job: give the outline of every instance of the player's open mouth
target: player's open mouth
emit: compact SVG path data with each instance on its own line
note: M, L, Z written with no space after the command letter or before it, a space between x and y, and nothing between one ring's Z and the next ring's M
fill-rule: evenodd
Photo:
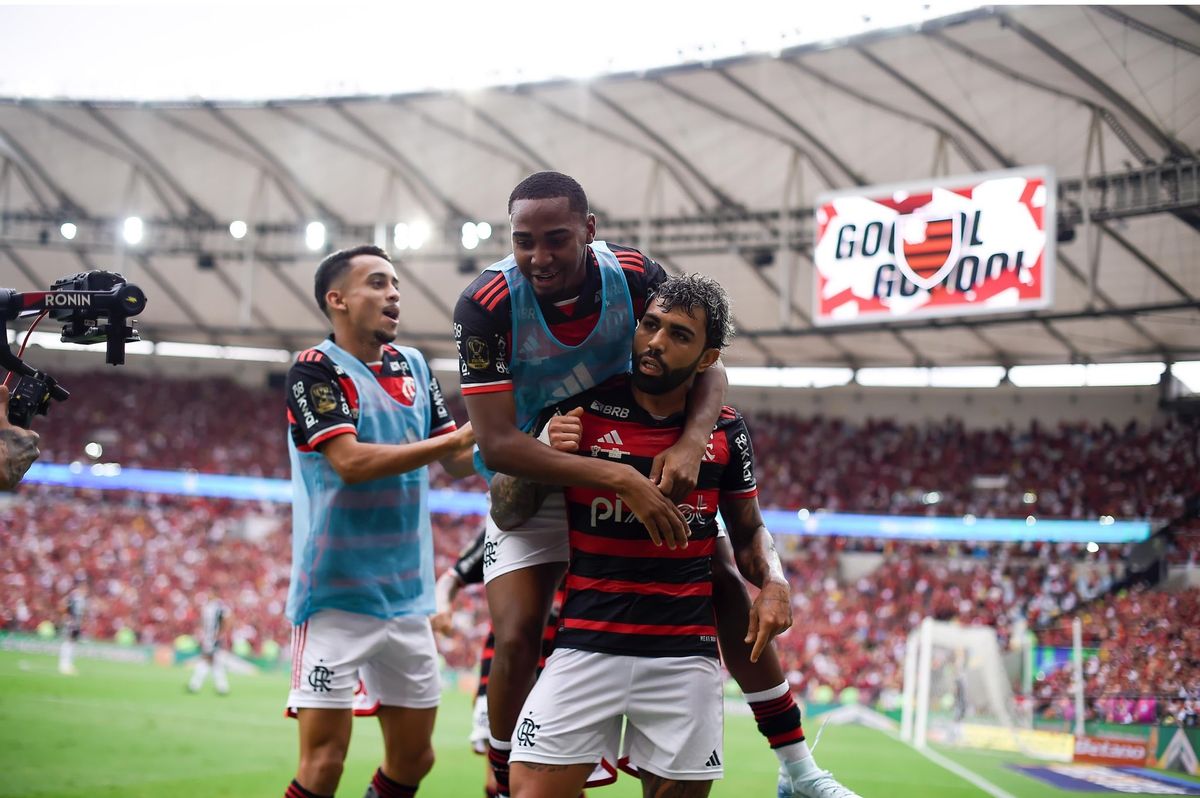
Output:
M542 282L549 282L558 276L558 271L550 273L534 273L532 276L535 281Z
M399 309L395 306L388 306L382 312L383 316L384 316L392 321L398 321L399 315Z
M663 373L662 365L652 356L647 355L641 357L638 362L639 369L644 373L653 374L659 374Z

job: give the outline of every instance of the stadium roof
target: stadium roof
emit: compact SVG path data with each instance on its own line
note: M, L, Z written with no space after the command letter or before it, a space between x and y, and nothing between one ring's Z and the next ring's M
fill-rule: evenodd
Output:
M1200 143L1200 15L1188 6L986 8L833 42L801 44L774 55L746 55L583 80L559 80L474 90L255 102L0 100L0 285L28 291L84 267L119 268L151 296L141 326L147 339L293 348L309 345L326 327L310 297L316 254L305 248L305 229L321 221L330 245L391 236L400 221L431 233L421 249L399 252L406 305L401 334L436 356L451 356L450 311L471 272L506 254L504 202L513 184L532 171L553 167L579 177L601 219L601 237L644 247L670 270L709 272L730 288L742 334L728 358L743 365L939 365L1193 358L1200 352L1200 221L1196 151ZM1093 221L1059 246L1055 306L1034 316L831 330L811 326L812 267L808 213L799 215L790 253L778 251L780 213L810 209L816 195L827 190L1038 164L1050 165L1070 191L1062 211L1078 222L1085 202ZM1086 173L1101 190L1107 182L1152 174L1161 190L1133 201L1078 186ZM462 248L459 229L483 220L496 232L472 251ZM121 244L120 227L130 214L145 219L145 237L136 247ZM228 230L234 220L249 222L250 235L236 241ZM64 221L77 225L73 241L59 233Z

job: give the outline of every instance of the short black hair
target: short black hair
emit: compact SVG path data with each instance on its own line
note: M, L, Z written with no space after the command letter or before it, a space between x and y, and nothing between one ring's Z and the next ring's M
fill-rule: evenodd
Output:
M510 194L508 202L508 212L511 216L514 201L528 199L549 199L563 197L567 199L569 208L572 212L585 216L589 213L589 204L583 188L574 178L556 171L543 171L532 174L520 182Z
M735 332L732 321L728 296L722 286L714 279L696 273L671 277L658 286L648 299L647 305L653 302L660 303L666 311L681 306L692 318L696 308L703 308L706 313L706 348L722 349L728 346Z
M314 291L317 304L322 313L329 316L325 296L333 282L340 278L349 267L351 259L361 255L378 256L391 263L391 259L387 252L381 248L373 245L364 244L336 251L323 259L316 270L314 281Z

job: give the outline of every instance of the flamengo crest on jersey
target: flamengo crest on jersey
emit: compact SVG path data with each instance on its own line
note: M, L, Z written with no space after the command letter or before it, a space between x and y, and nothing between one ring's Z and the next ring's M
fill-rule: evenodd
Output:
M512 319L512 354L510 366L513 381L517 426L528 432L546 407L592 388L610 378L628 371L631 363L632 335L636 323L630 291L620 263L605 242L597 240L590 244L599 266L602 283L600 311L595 327L584 341L576 346L565 345L556 339L546 323L533 288L520 271L512 255L488 268L502 273L509 287ZM490 480L491 472L485 468L477 450L476 469Z
M293 491L293 560L286 616L297 625L321 609L337 609L381 618L434 613L433 547L428 508L428 467L352 485L345 484L322 453L299 451L289 436ZM390 396L366 365L328 339L316 346L351 378L359 398L358 441L365 443L393 444L414 443L427 438L430 427L429 369L421 353L409 347L398 347L410 364L417 387L413 406L406 406Z

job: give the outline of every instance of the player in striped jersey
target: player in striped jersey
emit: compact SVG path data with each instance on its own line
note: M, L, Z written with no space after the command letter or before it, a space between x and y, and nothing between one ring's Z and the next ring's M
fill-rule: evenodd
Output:
M201 607L200 654L187 688L189 693L197 693L203 686L210 672L213 677L214 686L218 695L227 695L229 691L225 665L223 661L222 645L229 614L228 605L216 598L211 598Z
M571 553L567 590L556 649L523 708L514 740L512 782L514 798L571 796L596 761L614 754L623 717L626 723L622 755L642 775L644 795L705 796L722 771L720 687L712 571L718 536L716 514L719 507L744 576L762 589L750 609L747 638L753 638L755 655L791 624L790 591L758 508L752 444L740 415L725 407L709 441L696 486L681 507L692 534L689 547L665 552L650 545L638 519L611 489L566 488ZM618 460L647 474L657 453L678 440L694 377L715 362L732 331L725 292L714 281L695 275L666 281L653 298L634 335L632 374L556 405L566 416L551 420L551 445L597 459ZM786 744L794 758L781 767L779 796L817 798L855 798L854 794L816 766L801 735ZM492 492L529 508L547 492L546 487L498 475Z

